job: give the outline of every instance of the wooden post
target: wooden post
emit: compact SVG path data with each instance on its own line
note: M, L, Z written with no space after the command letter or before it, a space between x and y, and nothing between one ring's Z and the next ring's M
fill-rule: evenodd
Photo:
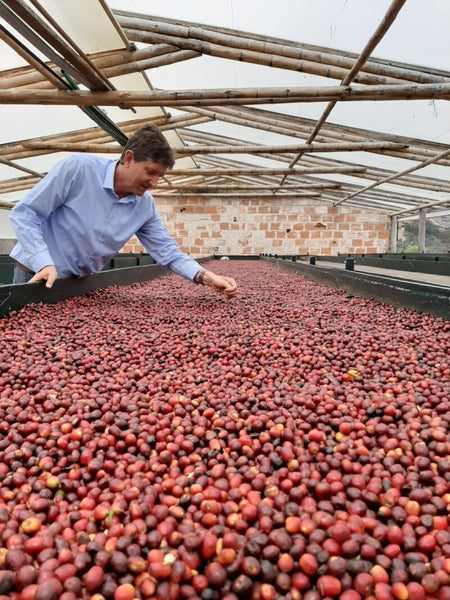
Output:
M398 229L398 219L396 216L392 216L390 220L390 231L389 248L389 252L394 253L398 252L397 251Z
M419 213L418 236L418 253L425 253L426 241L426 209L422 208Z

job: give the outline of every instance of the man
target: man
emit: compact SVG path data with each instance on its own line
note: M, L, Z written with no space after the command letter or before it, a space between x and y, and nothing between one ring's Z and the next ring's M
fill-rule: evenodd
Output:
M183 254L162 223L153 198L148 191L156 187L159 180L175 163L169 144L158 128L152 125L146 125L129 139L118 162L87 154L75 154L55 165L49 172L12 210L10 217L18 241L10 255L16 261L13 283L46 281L46 288L51 288L56 279L71 276L81 277L100 271L106 262L119 251L134 233L155 261L185 278L210 287L228 297L235 295L237 285L233 279L217 275L202 268L198 262Z

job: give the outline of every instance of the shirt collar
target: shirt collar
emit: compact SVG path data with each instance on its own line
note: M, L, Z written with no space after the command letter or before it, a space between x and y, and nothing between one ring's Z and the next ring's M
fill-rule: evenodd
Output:
M116 194L114 190L114 179L115 169L119 161L110 161L107 167L103 183L103 187L112 191L118 202L124 203L135 202L138 197L134 194L129 194L119 199Z

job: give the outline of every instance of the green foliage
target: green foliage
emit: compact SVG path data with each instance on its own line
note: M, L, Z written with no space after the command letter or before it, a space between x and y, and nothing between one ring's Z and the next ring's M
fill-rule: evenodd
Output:
M449 251L450 233L448 229L444 226L440 226L427 219L426 223L425 240L426 252L435 252L444 253ZM399 245L404 252L411 253L418 253L418 229L419 221L416 219L408 221L402 221L400 227Z

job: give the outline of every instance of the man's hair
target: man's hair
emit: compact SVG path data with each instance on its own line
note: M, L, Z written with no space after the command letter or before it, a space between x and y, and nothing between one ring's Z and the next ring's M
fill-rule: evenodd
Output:
M148 160L165 165L167 169L171 169L175 163L172 150L168 142L156 125L147 124L131 136L123 149L120 161L123 164L126 151L130 149L133 153L135 162L140 162Z

